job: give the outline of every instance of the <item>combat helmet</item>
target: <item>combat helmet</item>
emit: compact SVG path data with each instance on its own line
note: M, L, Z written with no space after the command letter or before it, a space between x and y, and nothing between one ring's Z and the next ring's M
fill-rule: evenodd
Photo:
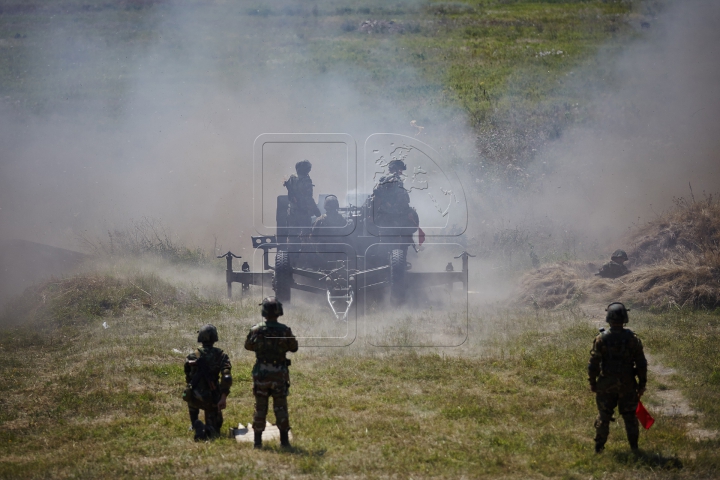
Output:
M388 169L390 172L397 171L403 171L407 169L406 165L402 160L398 159L393 159L395 160L391 160L388 164Z
M214 343L218 341L218 335L217 330L215 326L211 324L206 324L197 332L198 334L197 342L205 344L206 343Z
M606 322L610 324L614 324L619 323L625 324L629 322L628 313L626 313L630 310L626 308L623 303L617 302L612 302L606 309Z
M308 175L312 168L312 165L310 161L306 159L296 163L295 166L296 171L298 175Z
M260 305L262 306L261 315L266 318L269 317L278 317L284 315L282 304L275 296L266 297Z
M339 208L339 202L336 196L334 195L327 195L324 200L324 208L326 211L329 210L338 210Z
M626 252L621 249L617 249L619 250L614 251L612 255L611 256L611 260L617 262L623 262L628 261L628 257Z

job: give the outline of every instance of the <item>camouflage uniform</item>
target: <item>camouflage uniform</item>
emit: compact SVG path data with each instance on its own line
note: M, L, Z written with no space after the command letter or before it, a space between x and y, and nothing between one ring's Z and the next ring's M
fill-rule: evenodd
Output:
M603 265L600 270L596 275L606 278L618 278L631 272L628 269L623 263L628 260L628 256L624 250L618 249L611 256L611 261Z
M611 261L603 265L600 270L596 275L606 278L618 278L629 273L628 268L624 265L615 261Z
M315 220L312 229L312 237L323 236L322 228L328 228L332 227L337 228L345 227L347 224L347 220L336 210L330 210Z
M616 405L624 421L627 437L632 449L637 449L639 434L639 423L635 413L640 395L644 392L647 379L647 363L640 338L630 330L625 328L621 324L611 323L611 328L607 330L601 329L601 333L595 338L588 366L589 381L591 388L596 394L596 402L599 413L595 421L596 436L595 447L597 452L601 452L608 438L610 421L614 421L613 414Z
M255 410L252 429L256 432L264 432L269 404L269 397L273 396L273 408L276 419L276 424L281 432L290 430L289 417L287 407L287 396L289 392L290 381L288 367L291 361L286 358L286 352L296 352L298 348L298 343L290 328L280 322L267 320L259 323L251 328L244 345L246 350L254 351L256 355L256 362L252 370L253 382L253 393L255 397Z
M211 437L219 434L223 423L223 415L218 406L222 394L228 395L232 384L231 369L232 367L228 355L211 344L205 344L187 356L184 366L185 377L187 386L183 394L183 398L188 404L191 423L195 426L198 419L200 410L205 410L205 424ZM202 434L198 435L196 430L196 439L201 438Z
M293 174L283 185L287 188L289 205L288 208L288 227L294 229L293 236L299 236L304 234L308 234L311 226L311 216L320 217L320 212L313 198L313 184L309 174L311 169L311 165L309 161L305 160L296 164L297 175Z
M400 172L394 172L389 175L381 177L373 191L372 200L372 211L373 223L380 227L396 227L404 229L402 234L407 235L411 235L419 225L419 219L416 211L410 205L410 199L408 191L404 187L402 177Z

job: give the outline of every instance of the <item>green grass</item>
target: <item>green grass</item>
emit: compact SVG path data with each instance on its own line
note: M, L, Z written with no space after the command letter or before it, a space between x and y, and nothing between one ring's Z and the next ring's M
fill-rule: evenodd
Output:
M310 4L285 1L242 5L220 1L130 1L113 4L96 0L71 0L22 2L3 0L0 21L0 96L23 109L39 113L55 113L99 104L110 117L121 113L148 71L160 85L218 85L232 91L252 85L257 78L273 78L289 68L301 70L310 79L338 73L353 88L377 102L387 101L431 132L440 132L452 142L452 129L460 133L468 122L474 134L483 137L495 131L518 140L497 144L479 137L481 161L504 164L508 155L522 164L530 161L532 147L559 134L569 124L584 122L593 111L586 98L588 89L612 89L614 78L602 68L596 55L600 48L617 53L640 35L633 26L654 13L663 2L593 0L583 1L478 0L463 2L358 2L323 0ZM358 28L362 20L393 21L402 26L402 32L362 32ZM156 53L159 48L180 62L163 63Z
M720 463L717 440L696 441L687 438L688 418L657 415L657 424L641 437L642 455L630 456L621 426L613 424L607 451L601 457L592 452L594 401L585 378L588 353L595 331L586 318L569 312L531 314L520 311L472 312L468 343L456 349L404 349L372 348L359 340L347 348L302 348L293 358L290 406L295 448L283 453L274 442L261 451L225 438L209 443L192 443L185 406L181 399L183 354L195 346L195 329L207 321L219 326L220 346L231 355L235 383L225 412L226 426L250 422L253 408L250 371L254 358L241 347L248 328L257 318L257 298L234 302L178 297L162 280L144 281L158 300L150 309L127 303L121 308L96 314L78 299L67 302L63 311L52 307L68 295L50 298L43 288L26 294L25 306L45 296L51 316L18 307L6 313L3 322L23 320L26 325L2 328L0 347L4 360L0 365L6 393L0 401L0 476L4 478L89 477L187 478L202 474L211 478L243 478L308 476L415 477L604 478L690 478L714 476ZM718 429L716 370L717 369L718 315L684 312L679 315L634 314L632 325L645 341L647 350L678 371L677 375L657 383L651 374L647 399L651 403L656 391L681 388L701 416L691 420L708 429ZM143 277L104 282L92 298L119 296L129 280L138 285ZM295 329L321 316L296 305L283 319ZM83 282L95 283L96 275L57 281L60 294ZM70 324L62 318L84 319Z

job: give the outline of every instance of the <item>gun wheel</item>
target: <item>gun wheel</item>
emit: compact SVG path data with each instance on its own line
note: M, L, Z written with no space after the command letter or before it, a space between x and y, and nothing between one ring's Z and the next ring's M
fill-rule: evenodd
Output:
M275 262L275 270L273 280L273 290L274 288L276 298L282 303L290 302L291 298L291 286L293 282L292 266L290 260L289 252L281 250L279 250L276 255Z

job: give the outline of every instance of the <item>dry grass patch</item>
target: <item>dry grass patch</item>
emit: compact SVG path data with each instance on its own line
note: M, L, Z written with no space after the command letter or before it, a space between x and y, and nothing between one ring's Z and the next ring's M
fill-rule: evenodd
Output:
M519 297L522 302L541 308L552 308L580 301L606 302L620 299L630 304L664 310L674 307L683 307L712 309L720 307L720 202L717 197L707 196L701 203L677 198L675 208L644 226L624 240L624 244L634 245L629 252L631 273L616 279L607 279L593 276L596 266L579 262L565 262L545 266L528 273L522 277Z

